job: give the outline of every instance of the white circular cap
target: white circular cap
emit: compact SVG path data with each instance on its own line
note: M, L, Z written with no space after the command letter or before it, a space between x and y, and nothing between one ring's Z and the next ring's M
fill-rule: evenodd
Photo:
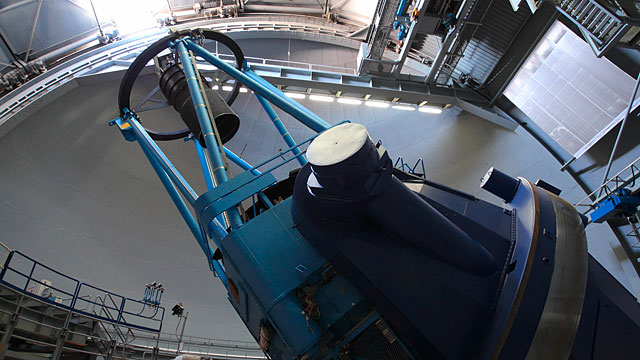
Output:
M363 125L351 123L345 123L332 128L324 132L312 141L307 150L307 159L312 165L323 166L327 166L336 164L347 159L359 151L369 140L369 135L366 129Z

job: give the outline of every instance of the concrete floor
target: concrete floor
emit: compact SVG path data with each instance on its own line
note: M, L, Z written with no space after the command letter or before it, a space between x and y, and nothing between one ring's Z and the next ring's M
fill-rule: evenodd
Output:
M133 298L142 298L144 283L161 281L167 289L162 303L169 308L181 300L190 314L186 334L240 340L251 338L227 300L223 286L209 272L205 259L137 145L124 140L117 129L107 127L107 122L117 116L116 98L119 82L111 82L81 85L36 112L0 139L0 227L5 243L63 272L82 280ZM573 203L585 196L570 176L559 171L560 166L534 139L521 129L510 132L487 121L454 108L437 115L389 109L376 109L364 106L319 103L306 100L302 104L333 124L345 120L365 124L374 140L381 140L393 158L401 156L409 163L424 158L428 178L471 193L481 198L498 203L497 199L479 188L480 178L492 166L513 175L526 177L533 181L541 178L563 190L563 196ZM254 164L273 156L284 144L251 94L241 94L233 107L242 120L238 135L228 143L228 147ZM619 281L637 294L638 280L607 225L591 225L588 229L589 251L610 270ZM204 184L192 143L176 141L161 144L167 155L198 192L203 192ZM601 154L608 151L605 143L581 160L587 176L596 179L601 165ZM169 108L141 115L146 126L165 126L177 115ZM300 141L312 135L310 130L279 112L293 137ZM620 162L639 151L633 138ZM175 319L168 316L164 329L170 332L175 328Z

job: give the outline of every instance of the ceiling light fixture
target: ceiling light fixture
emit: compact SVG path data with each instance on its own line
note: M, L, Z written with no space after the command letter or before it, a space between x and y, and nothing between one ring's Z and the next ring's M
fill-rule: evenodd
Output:
M320 95L310 95L309 98L311 100L325 102L333 102L335 98L333 97L326 96Z
M439 114L442 113L442 108L434 106L422 106L418 108L420 112L435 114Z
M306 95L300 93L290 92L284 92L286 93L284 94L293 99L305 99L306 97Z
M398 110L410 111L414 111L416 109L414 106L404 105L393 105L392 108Z
M381 108L387 108L389 107L389 103L380 101L367 101L366 100L365 105L372 107Z
M355 105L359 105L363 102L361 100L352 98L338 98L338 103L345 104Z

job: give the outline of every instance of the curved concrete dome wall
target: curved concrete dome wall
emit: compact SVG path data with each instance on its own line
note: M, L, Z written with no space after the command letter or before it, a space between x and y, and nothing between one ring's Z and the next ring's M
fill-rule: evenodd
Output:
M117 116L116 101L119 81L90 84L86 82L36 112L0 139L0 227L3 241L11 248L20 250L69 275L130 297L142 298L144 284L153 281L163 282L166 289L163 304L168 308L181 300L190 314L186 334L241 340L251 338L227 300L224 288L209 270L204 257L137 144L125 141L117 129L107 127L107 122ZM364 124L375 140L381 139L393 158L402 156L410 163L422 156L430 179L470 192L492 201L498 200L479 190L479 179L491 165L508 173L533 179L542 178L561 188L570 202L583 196L573 181L558 170L558 165L538 143L523 131L509 132L486 121L453 108L438 115L333 103L329 104L303 100L302 104L333 124L346 120ZM285 145L252 94L241 94L233 106L241 119L240 131L227 145L254 165L270 157ZM175 165L200 193L205 189L192 143L175 141L160 144ZM596 241L605 236L613 238L604 227L590 227L590 248L621 282L628 286L628 281L615 268L620 266L608 244ZM176 120L177 114L169 108L141 114L144 124L162 126ZM299 142L312 135L312 131L278 111L293 137ZM172 332L175 327L175 318L168 316L164 331ZM287 168L277 175L285 177Z

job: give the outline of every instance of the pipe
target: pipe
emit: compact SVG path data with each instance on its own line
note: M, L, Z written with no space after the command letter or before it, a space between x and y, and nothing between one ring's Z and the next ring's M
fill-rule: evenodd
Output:
M217 184L222 184L228 181L228 177L221 154L221 150L216 140L210 117L207 111L203 96L196 78L196 71L185 46L184 40L178 40L176 45L187 81L200 126L203 134L210 160L213 166L213 171ZM227 211L231 227L235 229L242 225L242 221L240 215L237 209L231 209Z
M197 139L193 138L195 145L196 150L201 166L206 185L208 190L212 190L215 186L213 179L213 175L212 173L210 164L203 147ZM226 224L224 215L222 214L216 218L220 224Z
M32 42L35 34L35 30L36 30L40 12L42 5L42 0L38 0L38 6L37 6L31 33L30 36L26 54L24 60L26 63L28 60L28 58L31 51Z
M248 163L241 158L237 155L225 147L224 146L225 155L233 162L241 168L246 171L252 170L251 171L252 174L257 176L261 174L258 170L254 169L253 166ZM271 208L273 205L271 202L262 191L258 192L258 196L267 207L267 208Z
M359 36L363 34L364 33L368 32L370 25L367 25L347 35L347 38L354 38Z
M269 103L262 97L256 94L256 97L271 120L289 148L294 148L292 151L294 155L300 155L301 152L297 145ZM297 156L297 160L301 166L304 166L307 162L303 156Z
M147 149L154 159L157 159L159 164L169 176L174 184L176 184L181 193L188 201L192 205L194 204L198 196L197 194L190 186L156 144L135 118L130 117L126 120L131 126L133 132L139 143Z
M257 176L261 174L258 170L254 169L253 168L252 166L230 150L228 148L224 147L225 155L233 162L237 165L244 170L251 170L252 174Z
M99 30L100 36L100 37L104 37L104 33L98 17L93 2L93 0L89 0L92 10L93 13Z
M246 74L220 59L189 39L185 39L186 47L210 63L242 83L277 106L297 119L308 127L317 132L322 132L331 126L323 120L316 117L311 116L306 112L297 107L292 100L275 93L262 84Z
M204 152L204 149L200 143L194 138L195 145L197 154L202 168L205 181L208 190L212 190L214 187L211 170L208 161Z
M326 125L327 129L331 126L317 115L296 101L290 98L279 89L275 86L255 73L253 70L250 69L245 71L245 74L265 87L276 95L281 97L287 101L293 106L305 113L311 118L318 122Z
M50 61L55 60L60 57L66 54L90 43L98 40L98 34L93 34L81 39L76 41L69 44L47 53L46 53L39 57L46 63Z
M171 198L182 217L206 256L208 261L212 264L214 269L219 275L226 288L227 284L226 276L218 261L212 260L214 252L204 236L199 225L187 207L169 176L151 149L148 142L152 140L139 131L140 127L139 123L134 119L129 119L128 121L132 128L137 141Z
M288 13L292 14L315 15L324 15L324 10L320 8L298 7L281 6L263 5L254 5L248 4L244 6L244 10L247 11L259 12L274 13Z
M607 165L604 176L602 182L602 186L607 182L609 173L622 135L626 124L632 112L633 106L640 84L640 73L638 73L634 89L631 96L627 110L626 116L623 120L619 130L609 159ZM604 187L602 187L600 193L599 191L598 198L604 190Z

